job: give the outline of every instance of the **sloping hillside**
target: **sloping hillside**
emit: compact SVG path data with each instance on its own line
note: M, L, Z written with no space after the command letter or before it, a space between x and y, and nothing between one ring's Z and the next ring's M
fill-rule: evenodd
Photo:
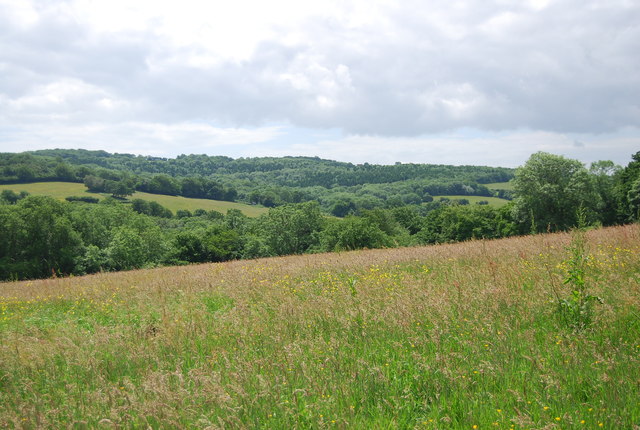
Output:
M206 199L190 198L179 196L172 196L140 192L136 192L128 199L140 199L148 201L155 201L174 212L181 210L186 210L193 211L197 209L214 210L223 213L230 209L238 209L248 216L255 217L267 211L265 207L232 202ZM16 192L25 191L35 195L47 195L59 199L63 199L70 196L85 196L94 197L101 199L109 194L89 193L84 185L80 183L64 182L36 182L38 183L0 185L0 191L7 189Z
M84 277L0 284L0 427L87 427L334 428L633 428L640 420L640 227L632 225L587 232L584 244L580 235L557 234L414 248L300 256L94 275ZM571 314L572 288L581 297L598 296L604 303L587 300L583 313Z

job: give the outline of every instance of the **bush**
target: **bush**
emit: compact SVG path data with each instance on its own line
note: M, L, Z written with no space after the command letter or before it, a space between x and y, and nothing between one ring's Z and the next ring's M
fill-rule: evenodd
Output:
M87 196L69 196L65 198L66 201L73 202L82 202L94 204L99 202L99 199L95 197Z

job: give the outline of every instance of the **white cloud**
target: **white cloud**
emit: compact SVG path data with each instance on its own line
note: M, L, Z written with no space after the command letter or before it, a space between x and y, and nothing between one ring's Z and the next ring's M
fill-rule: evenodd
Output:
M281 127L265 127L253 129L223 128L192 122L167 124L155 123L123 122L116 124L87 123L77 126L70 126L59 124L33 127L27 130L12 130L7 133L11 142L16 146L8 149L20 148L24 150L31 150L53 148L82 148L96 150L100 149L112 152L140 154L171 157L181 154L198 153L215 154L229 151L229 148L259 144L273 140L282 134ZM10 126L2 126L8 130Z
M586 136L575 136L549 132L518 131L507 133L489 133L470 130L427 136L410 137L352 136L322 140L312 143L291 145L285 149L276 149L267 146L259 147L249 147L248 151L240 154L246 156L280 156L289 155L314 156L356 163L365 163L392 164L396 162L465 165L481 165L515 167L522 165L532 153L540 151L549 152L581 160L586 163L610 159L619 164L626 165L630 160L630 156L640 148L639 129L632 129L621 133L609 135L601 135L596 138L590 137L586 143L582 141Z
M15 130L42 130L43 144L66 130L81 130L90 123L112 137L132 124L149 124L154 130L179 128L186 136L202 136L181 126L207 124L230 130L246 130L251 135L271 124L311 129L338 129L348 136L377 136L382 140L404 140L408 148L428 136L440 136L462 129L478 129L502 138L523 129L555 135L579 135L586 151L595 150L588 143L640 125L640 26L640 4L631 1L603 2L595 0L530 0L526 2L418 0L392 1L311 1L275 0L271 2L244 0L232 2L185 0L178 3L166 0L0 0L0 127ZM167 130L157 134L134 134L129 145L147 148L152 139L167 143L177 135ZM14 133L0 131L0 151L15 149ZM529 153L538 146L533 142L518 142ZM462 149L447 139L441 144ZM494 140L475 145L494 145Z

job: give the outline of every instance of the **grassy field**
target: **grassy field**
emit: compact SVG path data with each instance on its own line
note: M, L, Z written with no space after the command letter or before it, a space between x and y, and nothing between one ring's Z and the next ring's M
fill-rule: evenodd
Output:
M513 190L513 183L514 182L510 181L509 182L505 182L491 183L485 184L489 189L493 189L500 190L498 189L507 190Z
M263 207L231 202L202 199L188 198L177 196L171 196L152 194L141 192L136 192L128 198L132 199L137 198L149 201L155 201L171 210L174 214L177 210L188 210L193 211L197 209L213 210L225 213L229 209L239 209L246 215L252 217L256 217L263 213L267 213L267 209ZM59 199L63 199L69 196L87 196L96 197L100 199L104 198L107 194L88 193L84 185L79 183L57 182L39 182L41 183L20 184L0 185L0 190L9 189L16 192L25 191L35 195L48 195Z
M510 201L504 199L493 197L476 196L456 195L446 195L444 196L434 196L434 201L438 201L442 197L447 198L451 200L464 199L468 200L471 204L475 204L481 201L486 201L490 204L488 206L499 207L503 206Z
M0 284L0 428L293 428L550 429L634 429L640 422L640 227L635 225L591 231L587 236L588 259L582 260L587 290L604 301L594 306L594 320L586 330L574 331L558 313L558 298L570 298L570 286L563 283L577 260L568 249L572 235L558 234L426 247L300 256L93 275L84 277Z

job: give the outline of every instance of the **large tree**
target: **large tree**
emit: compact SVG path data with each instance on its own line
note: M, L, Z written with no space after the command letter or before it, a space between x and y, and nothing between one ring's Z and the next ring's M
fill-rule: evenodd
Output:
M640 151L632 156L632 160L624 169L620 171L616 178L615 192L618 203L619 217L621 221L625 222L640 219Z
M602 205L602 201L598 192L593 178L581 162L560 156L543 152L539 152L532 155L526 163L516 171L514 182L514 190L516 194L514 210L514 215L521 225L536 231L556 231L568 229L578 224L578 213L583 212L587 222L599 221L598 211Z

